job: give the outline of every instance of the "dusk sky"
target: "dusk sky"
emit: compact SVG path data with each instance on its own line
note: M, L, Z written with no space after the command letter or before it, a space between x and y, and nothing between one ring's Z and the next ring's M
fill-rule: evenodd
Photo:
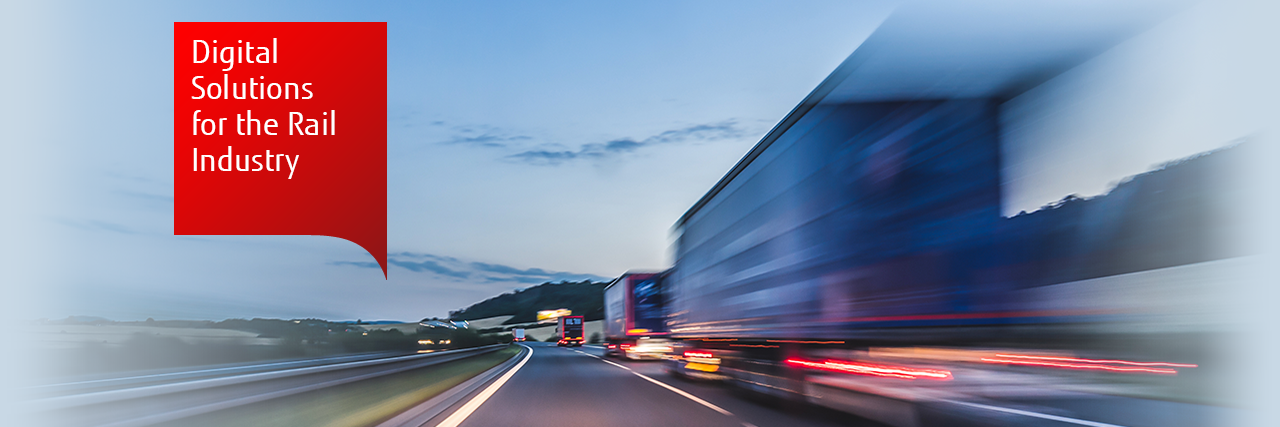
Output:
M887 2L728 2L604 4L596 3L298 3L266 7L256 2L200 4L47 5L3 18L6 61L2 126L15 143L1 164L6 195L5 224L5 283L13 284L10 314L27 319L88 315L123 320L153 318L304 317L416 320L454 310L495 295L550 280L609 279L629 269L655 269L669 266L670 226L762 136L861 43L891 11ZM388 281L360 247L341 239L307 236L173 237L172 22L207 21L388 21Z
M891 14L892 2L854 1L766 3L732 1L601 5L593 2L464 4L446 3L295 3L265 7L256 3L73 5L51 4L0 14L6 62L2 78L0 182L5 193L0 279L11 297L0 303L3 312L21 320L87 315L123 320L153 318L304 317L413 320L442 315L498 294L548 281L612 278L630 269L661 269L670 266L671 226L690 206ZM198 21L388 21L388 281L370 255L344 239L307 236L173 236L173 22ZM1174 19L1007 103L1003 127L1005 215L1035 209L1069 194L1099 195L1124 177L1147 171L1161 163L1231 144L1253 136L1270 99L1252 85L1196 77L1267 69L1231 61L1228 39L1207 31L1194 45L1159 35L1193 33L1195 23ZM1072 115L1038 109L1047 105L1088 105ZM1124 121L1103 120L1126 111L1147 112ZM1219 105L1254 105L1229 114ZM1161 129L1157 137L1140 137L1143 129ZM1126 55L1129 50L1161 53L1155 56ZM1105 85L1089 83L1098 75L1110 76Z

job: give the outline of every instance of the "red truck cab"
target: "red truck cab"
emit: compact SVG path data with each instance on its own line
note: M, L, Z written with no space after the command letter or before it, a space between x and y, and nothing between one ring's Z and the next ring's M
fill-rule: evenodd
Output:
M584 316L564 316L559 319L557 329L557 334L560 338L557 343L558 346L581 346L584 342Z

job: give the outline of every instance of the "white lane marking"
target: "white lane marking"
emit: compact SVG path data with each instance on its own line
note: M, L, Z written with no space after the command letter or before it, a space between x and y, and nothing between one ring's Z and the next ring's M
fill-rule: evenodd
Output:
M713 404L677 388L659 381L635 371L628 367L599 357L594 355L579 351L573 350L582 354L596 358L606 363L626 370L637 376L702 405L722 414L728 416L732 417L735 415L730 412Z
M611 365L630 371L634 372L635 371L628 367L608 360L600 359L602 361Z
M967 402L948 400L943 400L947 402L968 406L995 411L1051 420L1074 424L1095 427L1125 427L1118 425L1077 419L1016 409L993 406Z
M572 350L579 353L585 355L599 359L603 360L598 356L588 353L576 350Z
M1009 413L1093 427L1125 427L1118 425L1077 419L1021 410L964 402L947 400L948 402L996 411ZM572 350L578 353L596 358L606 363L626 370L647 380L728 416L733 416L733 414L721 408L676 388L639 373L626 366L607 360L595 355L576 350ZM744 427L757 427L752 424L744 422Z
M689 399L700 404L727 416L734 416L732 413L684 391L651 378L638 372L630 371L634 374L644 379L660 386Z
M436 427L457 427L464 421L514 375L531 357L533 353L533 349L520 343L520 345L528 350L528 354L515 366L474 398L452 414Z

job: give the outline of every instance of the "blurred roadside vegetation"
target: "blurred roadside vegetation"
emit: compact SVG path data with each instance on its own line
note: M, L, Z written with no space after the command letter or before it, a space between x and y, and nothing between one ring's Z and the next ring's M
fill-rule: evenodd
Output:
M481 334L469 329L421 328L415 323L392 323L335 322L318 319L230 319L221 321L149 320L140 322L118 322L102 319L69 319L44 322L41 327L49 336L45 341L59 344L35 349L50 365L54 377L75 377L116 374L126 372L151 372L258 362L322 357L349 354L384 352L409 353L425 350L438 351L512 342L510 333Z
M217 411L160 424L161 427L207 427L268 425L275 427L351 427L374 426L518 355L521 347L510 346L502 350L392 375L384 376Z

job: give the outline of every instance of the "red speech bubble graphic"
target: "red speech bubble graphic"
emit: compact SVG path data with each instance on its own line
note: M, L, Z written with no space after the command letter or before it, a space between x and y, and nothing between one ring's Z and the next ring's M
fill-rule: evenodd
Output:
M323 235L351 240L373 255L387 275L386 238L386 23L174 23L174 125L175 235Z

